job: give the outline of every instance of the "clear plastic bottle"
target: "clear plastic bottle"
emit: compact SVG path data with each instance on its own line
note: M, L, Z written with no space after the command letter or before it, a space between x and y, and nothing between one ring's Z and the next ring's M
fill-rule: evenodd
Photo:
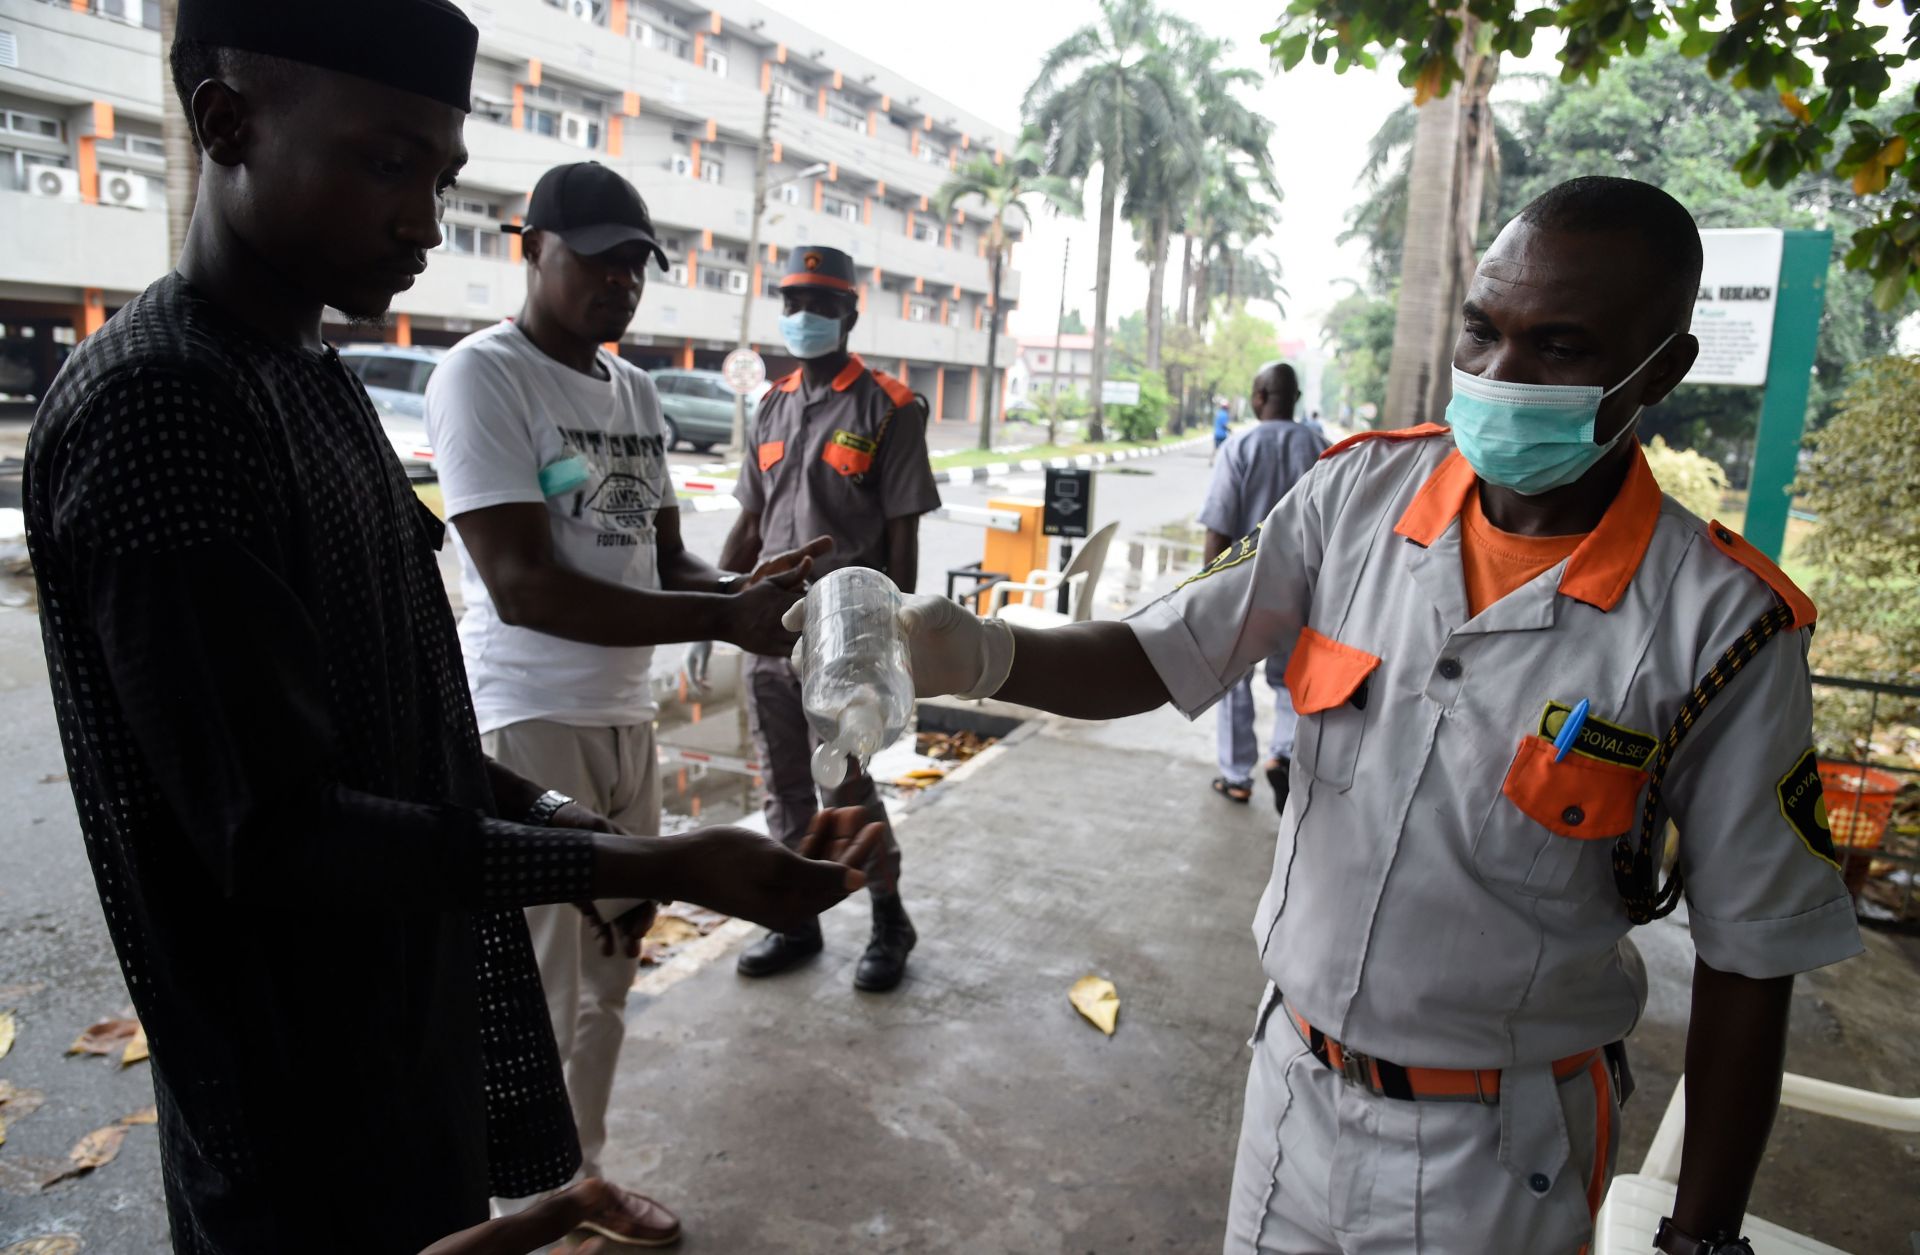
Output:
M807 594L807 623L798 657L804 708L810 725L822 741L811 760L813 778L824 788L838 787L847 775L847 757L852 756L864 770L872 755L898 738L913 717L913 689L906 644L898 624L901 596L887 576L868 568L848 567L833 572L811 586Z

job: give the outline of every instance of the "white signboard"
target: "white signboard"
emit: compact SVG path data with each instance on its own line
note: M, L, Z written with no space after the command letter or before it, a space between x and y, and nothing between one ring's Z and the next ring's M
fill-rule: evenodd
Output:
M1783 232L1778 229L1702 230L1703 267L1691 330L1700 343L1700 355L1685 380L1689 383L1762 387L1766 382L1783 245Z
M1140 384L1135 381L1103 380L1101 390L1102 403L1106 405L1134 405L1139 403L1140 395Z

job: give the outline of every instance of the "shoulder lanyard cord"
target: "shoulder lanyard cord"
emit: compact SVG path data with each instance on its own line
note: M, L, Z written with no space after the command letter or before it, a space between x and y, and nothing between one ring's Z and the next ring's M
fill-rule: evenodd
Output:
M1676 750L1708 706L1770 639L1792 623L1793 610L1779 603L1752 623L1696 683L1657 749L1643 801L1637 839L1624 832L1615 840L1613 852L1614 879L1632 924L1641 925L1666 916L1676 907L1685 887L1678 863L1662 884L1658 859L1664 848L1655 825L1662 783Z

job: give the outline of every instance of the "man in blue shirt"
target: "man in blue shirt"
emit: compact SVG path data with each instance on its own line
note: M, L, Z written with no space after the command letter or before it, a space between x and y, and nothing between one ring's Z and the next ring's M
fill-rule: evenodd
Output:
M1290 365L1270 362L1256 377L1250 398L1259 422L1229 439L1224 436L1227 410L1222 404L1216 423L1216 443L1226 441L1218 453L1206 501L1198 517L1207 534L1204 555L1208 565L1240 537L1252 535L1272 510L1327 449L1325 438L1293 420L1299 397L1298 377ZM1259 751L1255 731L1251 672L1230 689L1217 708L1219 777L1211 783L1215 792L1244 805L1252 796L1252 769ZM1265 677L1275 696L1277 718L1264 773L1273 788L1277 810L1285 811L1296 715L1281 679L1287 659L1283 656L1268 660Z
M1215 397L1216 409L1213 428L1213 440L1214 458L1218 456L1219 450L1229 437L1231 415L1224 397Z

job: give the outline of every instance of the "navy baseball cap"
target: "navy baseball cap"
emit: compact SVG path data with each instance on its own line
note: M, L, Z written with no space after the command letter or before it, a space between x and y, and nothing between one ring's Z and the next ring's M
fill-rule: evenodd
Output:
M532 192L524 226L507 224L501 229L513 234L535 229L554 232L575 252L589 257L630 242L640 242L651 250L661 271L668 269L667 257L656 237L646 205L630 182L616 172L594 161L558 166L542 176Z

